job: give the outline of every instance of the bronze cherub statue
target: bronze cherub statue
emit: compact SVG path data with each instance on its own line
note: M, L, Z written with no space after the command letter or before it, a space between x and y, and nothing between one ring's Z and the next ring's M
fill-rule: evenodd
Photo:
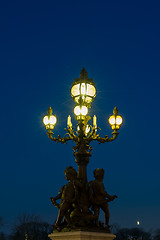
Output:
M104 211L105 215L105 224L108 229L110 228L109 221L110 216L108 202L113 201L113 200L118 197L115 195L112 196L108 194L105 190L104 184L103 183L104 173L104 169L98 168L94 170L94 174L95 180L91 181L90 184L89 197L92 204L92 210L94 211L94 215L96 218L96 226L99 226L98 220L100 211L100 208Z
M64 172L65 173L65 177L68 182L68 183L61 188L57 196L55 197L50 197L52 204L58 208L59 208L59 212L57 220L55 225L54 226L55 228L59 228L64 217L69 227L70 224L71 226L71 220L70 215L74 208L74 203L77 201L79 193L78 190L78 186L79 188L81 184L80 182L77 178L77 174L76 170L73 167L69 166L71 167L67 167ZM61 199L60 205L55 201L59 199Z

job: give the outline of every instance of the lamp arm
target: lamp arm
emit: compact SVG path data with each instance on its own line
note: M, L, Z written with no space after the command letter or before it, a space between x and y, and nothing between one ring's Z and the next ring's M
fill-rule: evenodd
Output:
M100 135L96 133L97 131L97 129L100 129L101 130L99 127L97 128L95 128L90 125L89 125L91 129L91 131L89 135L88 134L88 139L90 143L91 141L96 139L96 138Z
M70 128L70 126L67 130L65 127L65 131L67 131L67 133L68 133L70 138L74 141L76 141L74 140L78 138L77 137L74 133L73 128Z
M109 138L107 135L104 137L99 137L99 135L98 135L92 140L96 140L100 143L110 142L115 140L117 137L119 133L117 131L113 131L115 132L112 132L112 137Z
M70 137L63 137L61 138L59 134L57 137L53 137L53 135L52 137L53 133L49 132L47 134L49 138L53 141L58 142L65 143L70 140L71 140L73 139L69 136Z
M108 139L110 141L108 142L113 141L117 138L117 137L119 134L115 129L113 133L112 131L112 137Z
M91 128L91 132L89 133L87 138L90 139L92 139L95 131L94 132L94 128L90 125L88 126Z

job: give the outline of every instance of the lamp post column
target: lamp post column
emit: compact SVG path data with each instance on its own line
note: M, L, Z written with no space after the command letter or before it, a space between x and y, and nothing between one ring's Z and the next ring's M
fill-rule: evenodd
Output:
M78 129L79 129L78 133L78 137L76 142L76 146L75 149L78 150L74 152L75 160L78 166L78 177L82 182L84 184L88 183L87 182L87 165L89 162L89 157L91 156L91 152L87 151L89 150L89 143L85 135L86 124L85 124L83 119L80 119L78 125Z
M86 184L87 182L87 165L89 162L89 157L92 155L89 153L78 153L78 151L75 155L76 159L75 160L78 166L78 178L83 182L81 183Z
M75 160L78 166L78 179L81 181L82 185L81 189L79 193L80 193L78 202L79 208L80 206L82 216L78 214L76 219L80 221L82 226L84 225L85 227L86 221L90 221L88 217L90 202L88 193L88 189L87 172L87 165L89 162L89 157L91 154L86 152L82 153L78 153L78 151L75 155L76 159Z

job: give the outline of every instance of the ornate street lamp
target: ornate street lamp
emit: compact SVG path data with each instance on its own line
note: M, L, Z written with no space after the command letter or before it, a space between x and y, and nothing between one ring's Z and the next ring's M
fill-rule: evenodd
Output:
M48 114L43 118L43 122L46 127L48 136L52 141L58 142L65 143L70 140L74 141L76 145L73 148L74 152L75 160L78 166L78 174L77 176L82 185L81 187L79 201L79 210L76 211L81 212L81 217L79 214L79 219L85 219L84 223L87 221L89 213L90 202L88 194L88 190L87 185L88 187L87 176L87 165L89 161L89 157L91 156L91 152L92 148L90 144L94 139L100 143L110 142L116 139L118 135L118 131L122 123L122 117L118 113L118 109L115 107L113 111L113 115L109 117L109 123L113 131L112 133L112 137L109 138L106 134L105 137L100 137L97 133L97 120L95 114L93 117L93 126L87 122L92 118L88 114L88 110L91 106L91 102L93 101L96 96L96 91L95 84L92 79L89 79L86 70L83 68L80 74L80 78L75 79L72 85L71 91L71 95L75 103L74 112L76 120L78 121L76 129L72 128L71 116L69 115L68 117L66 130L69 136L62 137L59 135L55 138L52 131L54 128L57 120L55 116L52 114L52 110L50 106L48 110Z
M57 121L56 116L52 115L52 111L51 107L49 107L47 113L49 114L47 115L43 118L43 122L46 127L47 130L49 131L53 130L55 125Z

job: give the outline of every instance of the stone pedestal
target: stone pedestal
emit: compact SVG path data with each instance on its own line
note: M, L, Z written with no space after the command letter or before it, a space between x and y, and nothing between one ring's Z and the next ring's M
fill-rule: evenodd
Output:
M52 240L112 240L117 236L111 233L94 232L80 231L76 231L74 232L61 232L49 234L48 237Z

